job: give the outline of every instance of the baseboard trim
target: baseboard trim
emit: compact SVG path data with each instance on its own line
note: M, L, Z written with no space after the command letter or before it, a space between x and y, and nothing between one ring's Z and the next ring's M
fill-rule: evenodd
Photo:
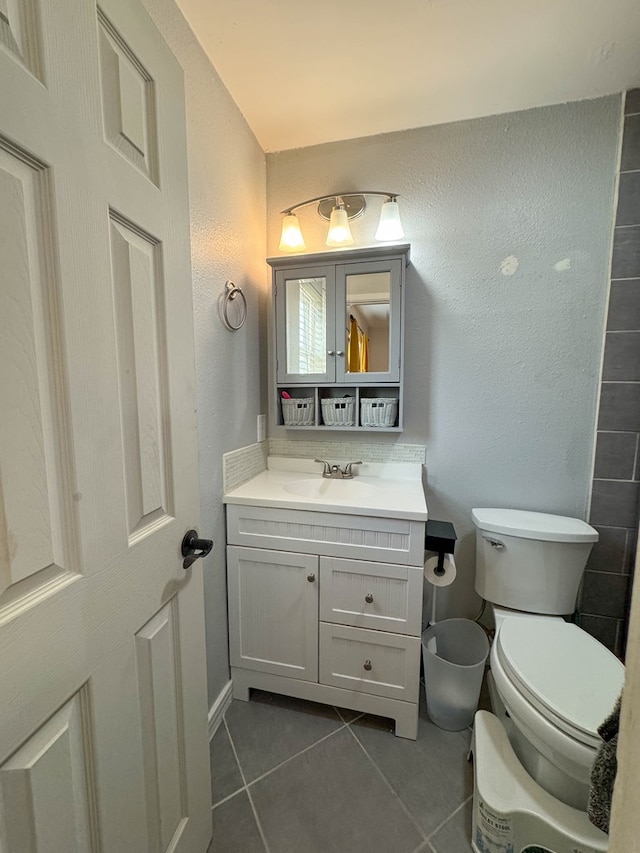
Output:
M230 705L233 697L232 690L232 682L230 679L222 689L210 709L208 715L208 724L209 740L212 739L222 721L223 717Z

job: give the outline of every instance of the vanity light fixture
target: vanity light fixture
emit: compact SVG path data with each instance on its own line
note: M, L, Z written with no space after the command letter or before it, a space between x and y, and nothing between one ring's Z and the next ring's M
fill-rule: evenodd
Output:
M339 193L313 198L292 206L282 211L283 216L282 231L279 247L280 251L301 251L306 248L295 210L308 205L316 203L318 215L330 223L325 244L331 247L341 247L353 244L354 240L348 223L363 213L366 208L365 196L382 196L387 199L382 205L378 227L374 238L381 241L390 241L402 239L404 234L400 220L397 194L378 191L364 191L356 193Z

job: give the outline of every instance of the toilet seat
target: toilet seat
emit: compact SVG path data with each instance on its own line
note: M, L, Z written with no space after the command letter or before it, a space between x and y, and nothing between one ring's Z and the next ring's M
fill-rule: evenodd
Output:
M592 748L597 748L602 741L596 729L611 712L621 691L624 679L624 666L609 650L576 625L545 617L524 619L514 616L505 619L498 633L496 651L503 668L514 686L545 718L571 737Z

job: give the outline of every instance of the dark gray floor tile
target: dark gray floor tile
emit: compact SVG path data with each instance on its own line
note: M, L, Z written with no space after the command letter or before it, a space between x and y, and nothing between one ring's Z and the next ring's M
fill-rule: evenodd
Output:
M471 764L467 760L471 734L470 730L450 732L439 729L428 719L424 701L421 701L418 738L415 742L394 736L389 733L367 725L367 719L353 724L352 729L369 755L392 786L408 810L427 835L434 831L472 792L473 777Z
M207 853L266 853L264 844L261 838L246 791L242 791L224 803L214 808L212 812L213 822L213 834L212 841Z
M335 709L345 723L350 723L362 715L362 712L356 711L339 707Z
M471 798L467 803L454 814L429 840L435 853L469 853L471 846L471 839L473 802Z
M640 224L640 172L624 172L620 174L619 183L619 191L618 204L616 218L616 225L621 226L637 225Z
M601 395L598 425L599 430L622 430L635 431L640 430L640 383L616 382L603 382L601 388Z
M615 279L640 277L640 225L631 227L615 227L614 232L614 238L611 277Z
M225 717L246 781L250 782L337 729L344 724L333 707L258 691L253 691L249 702L233 701Z
M604 381L631 382L640 380L640 331L621 331L607 332L605 338L605 345L602 377Z
M637 169L640 169L640 115L634 115L625 117L621 161L621 171Z
M610 298L607 321L607 330L611 331L632 330L640 330L640 278L611 282Z
M219 802L243 787L244 784L229 739L225 726L221 724L210 743L210 755L212 790L212 804Z
M292 760L251 786L251 795L268 845L272 853L392 853L412 853L421 842L421 836L375 768L362 751L349 731L345 728Z
M634 475L638 434L625 432L598 432L597 437L594 471L594 478L632 480Z

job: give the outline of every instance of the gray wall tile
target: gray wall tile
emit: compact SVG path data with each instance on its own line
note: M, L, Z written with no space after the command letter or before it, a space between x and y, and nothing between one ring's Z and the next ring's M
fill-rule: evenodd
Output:
M600 409L598 423L598 429L602 430L625 431L640 431L640 383L633 383L623 382L619 383L603 382L601 389Z
M579 626L598 640L609 649L617 654L617 644L619 624L621 620L614 618L605 617L582 614L579 618Z
M607 479L632 480L634 476L638 437L637 433L615 432L599 432L597 438L594 471L594 478Z
M626 330L635 330L640 329L640 278L611 282L610 298L607 321L607 330L613 331Z
M621 173L619 181L619 194L616 221L616 225L621 226L630 226L640 224L640 170L631 172Z
M640 331L615 331L606 333L602 380L604 381L630 382L640 381Z
M587 569L594 571L618 573L625 573L628 569L628 557L627 552L629 531L625 528L596 526L599 534L599 541L594 544L587 563Z
M627 116L624 123L623 140L621 156L621 171L636 169L640 169L640 113L639 115Z
M632 227L616 227L614 233L614 239L611 278L630 278L640 276L640 226Z
M599 480L595 479L593 485L590 518L591 523L606 526L635 527L637 523L638 482L628 482L612 480Z
M625 105L625 113L627 114L640 113L640 88L635 88L626 92Z
M583 582L581 609L582 614L594 616L602 616L614 618L624 618L626 614L627 602L628 576L585 571Z

